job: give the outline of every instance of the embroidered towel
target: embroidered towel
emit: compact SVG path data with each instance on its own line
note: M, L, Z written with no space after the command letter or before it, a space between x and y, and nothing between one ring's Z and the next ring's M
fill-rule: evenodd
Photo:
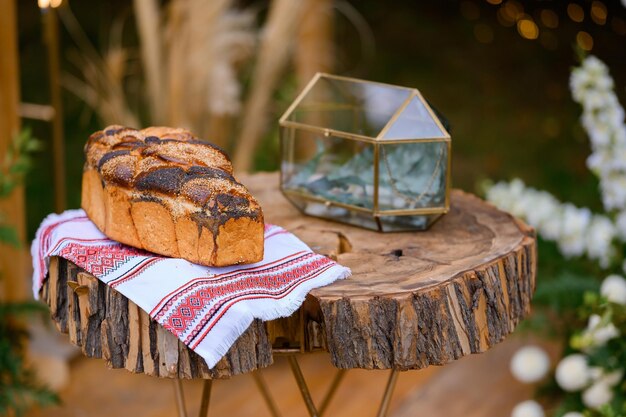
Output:
M164 257L111 240L101 233L82 210L69 210L59 215L51 214L41 223L31 248L34 269L33 290L36 299L48 271L49 257L54 256L63 257L89 272L131 300L198 354L204 358L210 368L216 364L254 319L270 320L290 315L297 310L310 290L350 276L350 270L323 256L315 253L294 235L277 226L265 225L265 255L262 261L254 264L225 267L209 267L195 264L182 259Z

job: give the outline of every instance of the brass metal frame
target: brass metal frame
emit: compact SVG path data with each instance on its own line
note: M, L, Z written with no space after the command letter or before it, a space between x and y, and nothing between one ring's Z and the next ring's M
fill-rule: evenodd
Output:
M452 147L450 135L419 90L395 85L352 78L323 73L317 73L296 98L279 120L280 127L292 131L299 129L320 134L325 137L331 136L349 140L374 144L374 200L372 209L338 202L317 196L298 190L286 189L282 181L284 173L282 162L280 189L287 197L291 195L306 200L322 203L328 206L334 206L365 213L371 214L378 225L378 229L382 231L381 217L392 216L400 216L445 214L449 211L450 205L451 179L451 155ZM408 96L385 125L375 137L368 136L326 128L288 120L291 115L304 99L320 78L324 78L363 83L369 83L404 90L409 92ZM378 198L379 178L380 146L398 144L423 143L432 143L435 142L443 142L447 144L446 180L444 206L410 209L386 210L380 210ZM415 97L417 97L424 106L442 133L443 137L425 138L407 138L381 139ZM283 156L283 143L286 139L281 132L281 159Z

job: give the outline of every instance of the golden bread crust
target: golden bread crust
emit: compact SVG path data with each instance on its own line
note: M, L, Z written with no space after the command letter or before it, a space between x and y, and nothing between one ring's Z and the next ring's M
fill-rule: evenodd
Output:
M245 187L234 178L232 166L228 156L218 147L202 141L185 129L162 127L152 127L140 130L114 125L92 134L85 146L86 162L83 174L82 207L90 218L103 233L117 241L167 256L180 257L195 263L212 266L221 266L257 262L263 258L264 234L263 213L258 203Z

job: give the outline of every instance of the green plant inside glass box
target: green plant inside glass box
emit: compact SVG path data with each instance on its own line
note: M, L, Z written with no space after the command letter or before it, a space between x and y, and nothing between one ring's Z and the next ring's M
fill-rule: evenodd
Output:
M414 89L318 73L291 105L280 120L281 148L281 190L288 199L305 214L339 221L381 231L424 230L449 210L451 138L445 126L418 90Z

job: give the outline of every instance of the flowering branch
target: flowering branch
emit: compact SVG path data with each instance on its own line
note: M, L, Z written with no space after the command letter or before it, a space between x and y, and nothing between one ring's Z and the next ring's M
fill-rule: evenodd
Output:
M570 203L563 203L547 192L528 187L519 179L509 182L500 182L487 189L486 196L489 201L530 223L545 240L556 242L560 251L566 258L585 255L605 269L616 264L626 242L626 126L624 122L624 110L613 91L614 83L605 64L596 57L589 56L571 73L570 84L574 100L583 106L581 121L590 138L592 152L587 160L587 167L600 179L600 192L607 215L594 214L587 208L579 208ZM581 318L587 321L587 327L576 332L569 342L569 354L557 364L554 376L557 384L564 392L566 400L554 414L560 417L605 417L622 416L626 408L626 386L624 367L626 360L626 280L620 275L610 275L604 279L599 293L591 292L586 294L584 304L580 310ZM546 376L549 364L546 354L536 347L526 347L515 353L511 363L511 371L518 380L527 383L538 382ZM516 405L511 417L542 417L546 414L540 404L531 399Z
M620 104L614 91L614 82L605 64L594 56L589 56L582 62L581 66L573 70L570 79L570 86L574 100L583 106L581 121L588 134L591 144L592 152L587 161L587 166L600 180L600 187L604 206L606 210L621 210L623 215L626 208L626 127L624 123L624 109Z
M562 203L549 193L528 187L519 178L509 182L500 182L487 189L486 198L500 208L526 220L546 240L556 242L561 253L567 258L585 255L590 259L598 261L603 268L609 267L615 258L617 251L614 242L616 236L614 224L607 216L594 214L587 208L579 208L570 203Z

